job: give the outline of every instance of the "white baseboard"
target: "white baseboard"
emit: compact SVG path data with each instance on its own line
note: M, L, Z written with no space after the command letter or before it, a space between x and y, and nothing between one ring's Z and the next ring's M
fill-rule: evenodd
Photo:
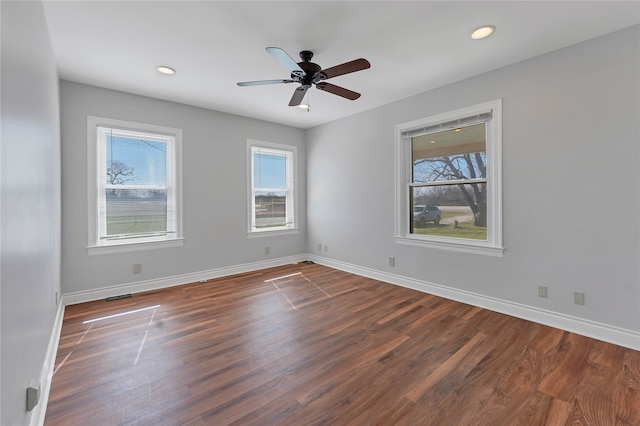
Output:
M308 259L320 264L351 273L405 287L501 313L553 327L636 350L640 350L640 332L621 328L564 314L487 296L415 279L393 274L330 259L315 255L307 255Z
M293 256L214 269L205 271L149 280L85 291L70 293L63 296L63 305L69 305L102 299L123 294L136 293L233 275L308 260L337 269L442 297L564 330L636 350L640 350L640 332L621 328L564 314L467 291L380 271L311 254L302 254Z
M28 421L29 426L40 426L44 424L46 412L51 386L60 336L64 315L64 304L60 301L55 317L40 375L40 397L38 403L31 412Z
M210 270L179 275L163 278L147 280L95 289L64 294L62 300L64 305L70 305L103 299L124 294L130 294L153 290L207 280L279 266L290 264L294 264L307 259L306 255L291 256L250 263L218 268Z

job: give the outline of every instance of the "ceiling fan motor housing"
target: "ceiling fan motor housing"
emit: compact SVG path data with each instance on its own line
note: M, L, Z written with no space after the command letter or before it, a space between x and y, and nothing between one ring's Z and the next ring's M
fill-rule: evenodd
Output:
M313 52L306 50L300 52L300 56L303 61L298 63L299 67L304 71L304 75L300 75L295 72L291 74L291 78L295 81L300 83L308 88L314 83L317 83L322 77L318 78L322 69L319 65L310 61L313 56Z

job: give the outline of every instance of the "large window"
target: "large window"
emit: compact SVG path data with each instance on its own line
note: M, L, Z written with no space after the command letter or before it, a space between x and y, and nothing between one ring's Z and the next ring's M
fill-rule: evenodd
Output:
M397 126L397 211L396 238L397 242L501 256L502 252L501 221L501 180L500 176L501 140L501 101L494 101Z
M266 235L271 232L285 232L297 229L295 198L295 167L296 147L290 146L249 140L248 144L249 162L249 234L254 236L260 233Z
M88 117L89 145L89 172L90 176L89 195L89 250L99 248L108 251L154 248L182 243L181 227L180 160L181 130L94 117Z

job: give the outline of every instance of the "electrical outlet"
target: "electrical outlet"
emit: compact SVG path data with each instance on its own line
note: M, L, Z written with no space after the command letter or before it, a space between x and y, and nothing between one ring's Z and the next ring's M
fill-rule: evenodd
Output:
M26 392L26 411L32 411L38 403L40 398L41 392L40 387L40 381L32 380L28 385Z
M585 304L585 294L582 292L574 292L574 304L583 305Z
M538 297L545 298L549 297L548 296L547 293L547 286L543 286L539 285L538 288Z
M391 267L395 267L395 257L389 257L388 260L388 265Z
M270 248L269 246L265 246L264 249L264 254L266 255L270 254Z
M317 250L320 251L322 250L322 245L323 244L319 243L317 245Z
M55 302L57 307L59 303L59 298L58 294L59 294L57 290L55 292Z
M135 274L140 274L142 271L142 264L138 264L140 263L136 264L133 264L132 267L132 273Z
M324 251L327 252L328 250L328 246L326 245L324 245Z

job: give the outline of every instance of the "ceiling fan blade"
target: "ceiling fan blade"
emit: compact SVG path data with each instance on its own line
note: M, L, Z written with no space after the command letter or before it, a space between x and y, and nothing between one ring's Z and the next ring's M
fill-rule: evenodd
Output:
M258 81L238 82L237 85L240 86L247 86L266 85L272 84L291 83L295 81L288 79L278 79L276 80L264 80Z
M265 50L275 58L279 62L289 70L291 74L295 75L304 76L305 74L304 70L283 50L279 48L275 47L267 47Z
M315 85L319 89L342 97L351 100L355 100L359 98L362 94L325 82L320 82Z
M296 106L300 105L304 98L306 92L309 87L310 86L301 86L297 88L296 88L291 99L289 103L289 106Z
M362 70L370 68L370 64L365 58L360 58L355 60L338 65L325 69L320 72L320 79L329 79L338 76Z

